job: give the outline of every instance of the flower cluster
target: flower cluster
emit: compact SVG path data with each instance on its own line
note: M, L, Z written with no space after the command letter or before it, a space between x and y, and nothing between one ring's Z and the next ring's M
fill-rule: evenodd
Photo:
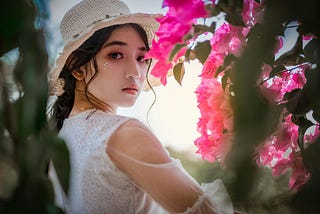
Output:
M195 140L195 144L198 148L197 153L201 154L203 158L213 163L216 160L222 161L229 149L233 131L233 113L230 104L230 94L228 90L223 90L219 81L215 78L212 79L202 78L201 84L197 88L196 92L198 99L198 107L200 110L201 116L198 123L198 131L202 136Z
M241 14L243 25L236 26L226 21L215 30L210 40L211 51L203 64L203 68L200 75L201 81L196 90L198 105L200 116L198 123L198 130L200 137L195 140L195 144L198 148L197 153L201 154L202 158L212 162L217 160L223 163L224 158L230 149L234 134L233 119L233 111L230 102L231 98L234 94L230 92L232 81L226 74L232 67L232 62L225 66L226 57L232 55L236 58L240 57L247 44L247 36L251 29L262 20L264 14L263 1L259 4L254 0L244 0ZM198 17L206 17L207 13L202 0L165 0L163 5L169 7L167 14L159 20L160 27L157 33L158 38L157 42L154 41L149 56L158 60L152 72L155 76L161 78L161 82L165 85L168 71L176 62L182 56L186 53L186 49L181 49L172 61L168 60L170 54L176 44L186 44L185 37L191 30ZM296 189L307 181L309 174L304 166L301 153L302 149L299 143L299 126L293 122L293 116L285 108L283 112L276 131L267 138L264 144L256 149L258 155L257 163L271 168L273 175L278 176L292 169L289 184L291 188ZM284 66L274 74L272 65L264 64L261 69L261 79L257 83L261 89L261 93L266 99L275 104L284 104L286 94L294 90L303 88L307 82L305 75L305 71L310 68L310 63L300 63L297 67ZM304 135L302 142L309 144L315 141L320 135L319 124L315 122ZM274 50L275 55L283 48L283 39L279 35ZM303 40L311 40L311 36L303 36ZM211 5L215 7L215 1L211 1Z
M195 145L199 148L197 152L205 159L212 162L216 160L222 161L229 150L229 142L231 141L233 130L233 114L230 102L230 93L228 87L224 91L221 85L222 83L216 78L214 78L216 70L222 65L225 57L230 54L239 55L243 48L245 43L244 37L242 33L242 28L233 26L227 23L223 23L216 31L210 42L212 50L204 64L201 75L201 82L196 91L197 98L200 111L200 118L198 124L198 132L202 135L197 139L195 141Z
M205 17L207 13L204 8L204 4L202 0L180 0L176 1L172 0L164 0L163 6L169 7L165 16L156 20L161 24L156 34L159 40L155 41L155 39L152 44L152 49L148 52L147 57L153 58L157 60L157 61L151 72L153 76L160 78L162 84L166 86L168 71L172 68L174 63L182 56L185 54L185 48L180 50L177 54L172 62L169 61L169 57L172 50L174 46L178 43L184 43L184 36L188 34L191 29L195 19L201 17ZM185 12L187 11L192 11L192 13Z

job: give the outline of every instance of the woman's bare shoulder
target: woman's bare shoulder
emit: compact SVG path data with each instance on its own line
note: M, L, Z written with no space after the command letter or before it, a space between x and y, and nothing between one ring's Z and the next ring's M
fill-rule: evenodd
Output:
M112 150L116 150L125 154L137 160L142 161L146 163L157 164L166 163L171 160L167 152L163 147L161 143L151 130L138 120L132 119L126 122L116 130L110 138L108 144L108 148ZM107 150L108 154L112 157L112 152L108 152L108 149Z

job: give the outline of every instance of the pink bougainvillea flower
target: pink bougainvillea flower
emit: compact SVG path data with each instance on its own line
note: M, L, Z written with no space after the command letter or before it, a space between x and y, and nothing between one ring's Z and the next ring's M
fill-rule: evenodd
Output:
M311 34L309 35L303 35L303 37L302 37L304 41L308 41L315 37L315 36Z
M277 36L277 40L274 52L274 54L277 54L279 51L283 46L283 38L279 36L278 38Z
M229 142L230 142L232 138L233 128L233 114L230 103L229 99L230 95L227 90L223 91L221 84L216 78L210 79L203 78L201 83L198 87L196 91L198 98L198 106L200 110L201 116L198 123L198 130L202 136L195 140L195 144L198 148L197 153L201 154L203 158L207 160L212 162L216 160L223 161L230 146Z
M305 136L305 142L310 143L311 143L315 142L318 137L320 137L320 127L318 123L316 124L315 125L310 127L309 130L310 128L310 132L308 132Z
M233 26L227 23L225 23L218 28L213 36L210 41L211 46L213 51L219 54L225 54L223 55L233 54L237 56L240 54L245 44L245 38L242 33L242 27L239 27Z
M263 148L259 150L259 156L258 163L272 168L272 172L274 176L278 176L283 174L291 168L291 174L289 184L290 188L296 189L306 182L309 176L302 162L301 154L299 146L297 145L298 135L298 126L294 124L291 120L291 115L288 115L280 124L280 128L274 135L270 136Z
M158 30L156 33L157 37L157 41L153 41L152 47L147 56L150 58L154 58L158 61L151 71L151 74L161 78L161 81L163 84L167 82L166 78L168 72L167 68L172 68L176 58L173 62L169 62L169 58L170 54L174 47L178 43L184 43L184 36L188 34L192 27L192 25L195 21L195 18L206 17L207 13L204 7L204 2L201 0L165 0L162 6L169 7L166 15L156 20L161 24Z
M261 91L268 100L273 100L276 102L281 102L283 99L285 93L290 92L295 89L302 88L306 82L306 79L304 73L305 69L309 66L305 65L307 66L302 66L293 70L289 71L283 71L278 75L273 77L268 81L264 81L262 88L261 86ZM262 76L267 79L269 78L269 77L268 73L264 72ZM268 68L263 66L262 69ZM270 72L270 69L266 71Z
M290 154L291 162L291 169L292 169L290 178L289 183L289 187L295 190L297 190L297 189L308 181L310 175L304 166L302 158L300 154L297 155L297 154L293 152Z
M201 82L196 91L198 102L198 106L200 110L201 116L199 120L198 127L201 137L195 140L195 144L198 148L197 153L201 154L203 158L209 161L220 160L218 161L223 162L227 152L230 148L230 143L233 137L233 112L230 103L230 94L227 87L225 92L222 88L221 82L219 82L217 78L214 78L216 70L223 64L224 58L229 54L233 54L237 56L240 54L245 44L245 38L242 33L243 32L241 27L235 27L227 23L223 23L216 31L210 41L212 50L204 64L201 75Z
M170 6L176 8L177 8L181 7L185 5L189 5L192 4L193 0L164 0L163 3L163 7L167 7Z
M261 9L259 4L254 0L244 0L243 4L243 8L242 13L243 20L247 27L251 27L258 22L259 22L261 14Z
M205 63L204 63L201 75L201 77L206 78L213 78L215 74L215 73L219 66L223 64L224 55L220 54L215 53L217 52L212 51L208 57Z
M167 81L167 75L168 71L172 68L172 64L171 63L167 63L167 61L161 59L155 63L153 70L152 68L151 73L154 77L160 78L160 80L161 84L166 85Z

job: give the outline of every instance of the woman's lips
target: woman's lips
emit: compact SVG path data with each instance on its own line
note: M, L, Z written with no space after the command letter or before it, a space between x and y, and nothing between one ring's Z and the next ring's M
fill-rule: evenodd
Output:
M122 89L123 92L133 95L136 95L138 92L138 90L136 86L134 85L135 86L130 86Z

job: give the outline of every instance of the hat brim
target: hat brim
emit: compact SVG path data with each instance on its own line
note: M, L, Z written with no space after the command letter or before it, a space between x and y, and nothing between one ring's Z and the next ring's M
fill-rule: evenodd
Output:
M54 67L49 74L49 88L52 89L56 82L59 77L61 71L71 53L78 48L98 30L110 26L131 23L135 23L140 25L145 31L147 35L149 45L151 46L152 41L155 37L155 33L159 27L159 23L155 19L163 16L160 14L158 14L134 13L136 14L130 14L112 18L105 19L98 22L87 28L86 31L81 32L79 35L67 44L65 45L63 50L58 56L55 63ZM152 86L155 86L160 84L159 80L153 76L149 74L148 79ZM143 89L148 90L148 85Z

